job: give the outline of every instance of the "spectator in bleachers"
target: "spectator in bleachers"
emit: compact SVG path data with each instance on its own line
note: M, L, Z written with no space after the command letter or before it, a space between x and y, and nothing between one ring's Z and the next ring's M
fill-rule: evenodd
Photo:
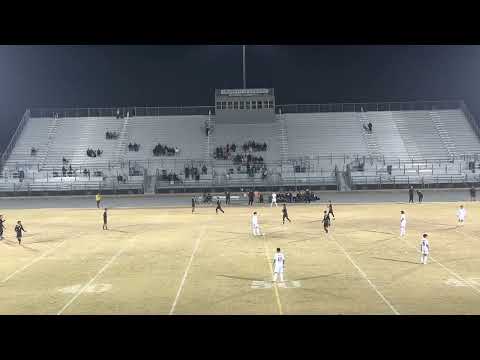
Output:
M62 173L63 177L65 177L67 172L67 170L64 165L62 168Z
M207 173L207 168L205 164L204 164L202 168L202 174L206 175Z
M33 146L31 149L31 156L35 156L37 152L37 151Z
M207 119L205 122L205 127L206 135L208 138L209 134L209 129L210 131L209 125Z
M97 156L100 157L103 152L103 150L102 152L99 148L97 151Z
M372 132L372 128L373 126L371 122L369 122L368 125L369 132Z
M128 147L129 151L132 151L133 150L133 146L132 143L129 143Z

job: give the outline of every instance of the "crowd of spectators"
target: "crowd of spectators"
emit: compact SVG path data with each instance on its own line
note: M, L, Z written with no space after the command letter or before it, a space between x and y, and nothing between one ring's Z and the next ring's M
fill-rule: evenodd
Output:
M233 155L232 153L236 152L237 146L234 144L228 144L225 146L217 147L215 150L214 158L220 160L230 160Z
M99 149L96 151L92 149L88 148L90 149L87 149L86 154L87 152L87 156L95 158L96 157L100 157L102 154L104 152Z
M175 173L171 171L168 174L166 170L162 170L162 174L157 176L157 180L160 180L172 182L177 182L181 181L180 177Z
M164 145L158 144L154 147L153 151L153 155L156 156L173 156L179 153L180 150L176 146L175 148L166 146Z
M119 135L119 133L117 132L113 132L107 131L106 134L106 138L107 140L114 139L118 139Z
M277 195L277 202L288 203L298 203L300 202L307 203L320 200L320 198L313 193L313 192L308 189L304 190L306 191L298 191L295 195L291 192L279 193Z
M193 166L187 167L189 166L185 167L185 173L184 171L185 177L186 181L187 180L191 178L193 180L200 180L200 170L192 165ZM206 175L208 170L205 164L204 164L201 169L201 173L202 175Z
M256 142L251 140L247 142L242 145L242 148L244 152L251 151L249 152L255 151L253 152L267 151L267 145L264 141L264 143L256 143Z
M129 143L128 148L129 151L133 151L137 152L139 151L140 145L136 143L132 144L133 143Z

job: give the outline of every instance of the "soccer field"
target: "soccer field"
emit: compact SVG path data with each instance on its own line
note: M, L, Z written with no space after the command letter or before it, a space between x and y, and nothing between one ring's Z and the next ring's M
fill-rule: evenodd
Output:
M350 204L333 205L336 217L328 235L324 233L321 221L325 204L295 205L288 206L291 223L282 224L281 208L236 206L224 207L226 214L215 215L215 207L198 207L194 215L190 208L138 209L109 209L109 231L102 231L102 211L97 209L10 209L2 212L7 221L4 241L0 241L0 314L314 314L480 314L480 204L465 202L468 213L465 227L456 228L456 211L460 203L445 203L403 204ZM276 247L281 248L286 257L285 283L272 284L272 261ZM428 232L431 250L428 265L420 264L419 248L422 232ZM252 237L250 216L255 209L259 214L259 221L264 237ZM27 231L21 246L16 242L13 226L20 219ZM405 210L407 218L407 236L402 240L399 235L400 210Z

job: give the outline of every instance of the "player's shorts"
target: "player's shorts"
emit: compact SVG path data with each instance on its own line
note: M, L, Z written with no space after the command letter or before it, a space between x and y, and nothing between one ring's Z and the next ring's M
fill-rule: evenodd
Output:
M275 266L274 273L283 273L284 271L284 267L282 266Z
M464 220L465 222L465 217L464 216L460 216L459 218L458 216L458 220L463 222Z

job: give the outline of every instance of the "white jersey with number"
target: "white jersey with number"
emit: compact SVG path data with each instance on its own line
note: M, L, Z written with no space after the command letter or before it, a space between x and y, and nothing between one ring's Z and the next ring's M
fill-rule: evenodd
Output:
M429 254L429 243L427 239L425 238L423 238L421 244L421 250L422 254L427 255Z
M464 208L460 208L462 209L459 209L457 213L458 219L463 221L464 219L465 221L466 213L466 209Z
M274 256L274 272L279 273L279 272L283 272L285 258L284 254L280 252L281 253L276 253Z
M276 194L274 193L272 193L272 202L276 202Z
M400 221L400 225L401 227L405 227L406 225L406 218L405 214L402 214L401 217Z

